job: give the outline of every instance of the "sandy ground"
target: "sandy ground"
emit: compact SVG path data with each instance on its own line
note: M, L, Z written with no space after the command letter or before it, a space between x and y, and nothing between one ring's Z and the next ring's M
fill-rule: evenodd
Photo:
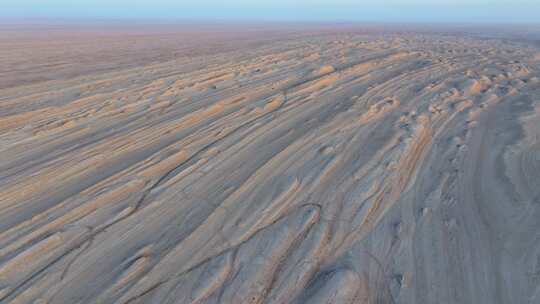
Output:
M275 303L540 303L540 49L523 39L463 33L397 29L307 28L232 26L140 26L135 29L117 25L103 29L94 25L29 28L5 25L0 32L0 303Z

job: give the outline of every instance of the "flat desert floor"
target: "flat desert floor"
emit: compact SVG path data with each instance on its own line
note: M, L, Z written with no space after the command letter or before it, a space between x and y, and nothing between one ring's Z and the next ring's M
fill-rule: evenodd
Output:
M383 303L449 303L540 304L540 51L536 34L496 29L433 29L406 27L231 25L128 25L120 24L49 24L38 26L7 24L0 25L0 303Z

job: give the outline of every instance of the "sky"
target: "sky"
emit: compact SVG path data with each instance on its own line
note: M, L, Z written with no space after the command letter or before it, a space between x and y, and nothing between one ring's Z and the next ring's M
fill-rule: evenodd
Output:
M218 20L314 21L420 22L432 22L451 23L455 22L490 23L540 23L540 0L0 0L0 18L112 18L116 19L129 18L157 19Z

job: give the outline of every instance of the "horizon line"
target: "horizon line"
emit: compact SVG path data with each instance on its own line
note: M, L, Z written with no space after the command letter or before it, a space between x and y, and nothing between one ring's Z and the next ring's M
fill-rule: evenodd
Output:
M506 25L536 25L540 26L540 21L533 21L529 20L519 21L514 20L506 21L489 21L485 20L471 21L462 21L442 20L438 21L418 20L385 20L367 19L363 20L359 19L335 18L336 19L314 18L236 18L225 17L219 18L207 17L203 18L199 17L169 17L133 16L5 16L1 16L0 24L6 24L14 21L23 22L72 23L83 22L127 22L131 21L136 22L144 21L152 24L167 23L177 24L182 23L206 23L210 24L214 23L249 24L299 24L303 25L307 24L322 25L326 24L341 25L427 25L487 25L491 26Z

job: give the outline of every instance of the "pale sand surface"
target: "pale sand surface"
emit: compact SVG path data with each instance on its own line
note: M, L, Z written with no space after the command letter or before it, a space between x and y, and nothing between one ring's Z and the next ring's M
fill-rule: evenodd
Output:
M0 31L0 303L499 303L540 303L540 53L537 36L491 30L438 30L341 26L163 25L129 27L121 25L49 25L38 27L3 24Z

